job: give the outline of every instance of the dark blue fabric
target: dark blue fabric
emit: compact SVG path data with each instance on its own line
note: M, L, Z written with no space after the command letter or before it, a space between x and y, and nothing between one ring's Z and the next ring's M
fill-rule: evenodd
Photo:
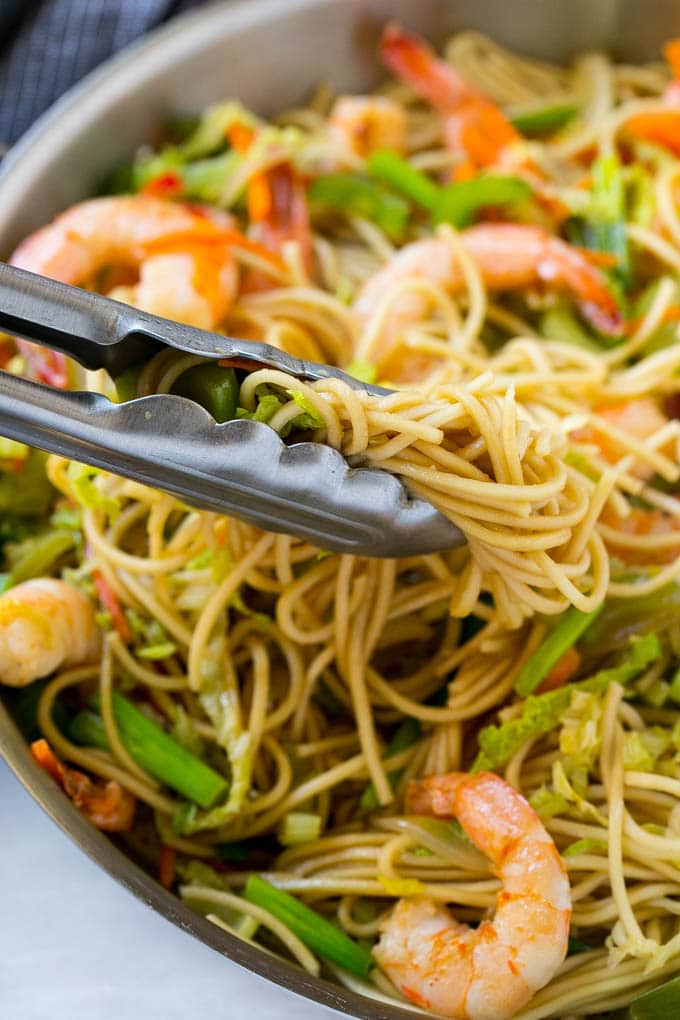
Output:
M0 0L0 152L18 139L41 113L72 85L105 59L176 13L198 5L203 0Z

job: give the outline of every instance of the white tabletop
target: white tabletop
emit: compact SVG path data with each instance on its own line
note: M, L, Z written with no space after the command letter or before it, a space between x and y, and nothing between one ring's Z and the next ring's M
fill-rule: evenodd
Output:
M248 1016L257 1020L339 1020L339 1014L291 994L237 967L154 913L93 864L43 813L0 760L0 1015L10 1020L193 1020L207 1016L214 1020L239 1020Z

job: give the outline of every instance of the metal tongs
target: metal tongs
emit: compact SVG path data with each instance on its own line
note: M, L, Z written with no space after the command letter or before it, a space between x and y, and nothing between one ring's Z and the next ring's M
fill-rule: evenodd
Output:
M400 481L383 470L350 466L340 453L320 443L300 442L287 446L269 425L249 420L234 420L218 425L205 409L190 399L174 395L154 395L116 404L99 394L58 390L0 371L0 435L119 474L176 495L190 505L234 516L270 531L288 533L329 550L377 557L412 556L460 546L464 540L460 531L430 504L409 494ZM333 367L300 360L268 345L215 334L157 317L116 301L0 263L0 329L62 352L89 369L106 369L113 377L167 346L210 359L236 359L240 363L277 369L303 380L339 378L355 389L381 395L390 391L365 384Z

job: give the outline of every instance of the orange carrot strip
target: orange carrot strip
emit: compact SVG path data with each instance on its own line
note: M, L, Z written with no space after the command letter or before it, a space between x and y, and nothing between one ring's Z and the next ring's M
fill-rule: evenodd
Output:
M162 845L160 849L158 863L158 879L161 885L167 889L171 889L175 878L176 862L176 851L172 848L166 845Z
M63 786L64 772L64 767L55 755L47 741L43 737L31 743L30 748L35 759L42 768L56 781Z
M171 171L160 174L146 182L146 183L140 190L140 194L161 198L171 198L180 195L184 189L183 181L180 175Z
M105 610L110 614L112 624L125 644L130 643L132 636L130 628L119 601L118 597L99 570L94 570L93 575L93 581L101 603Z
M680 81L680 37L670 40L665 46L663 52L666 60L670 67L675 79Z
M576 674L581 662L581 656L575 647L570 647L554 665L537 689L535 693L540 694L550 691L562 686L570 680Z
M662 146L668 149L676 156L680 156L680 110L669 109L664 111L640 113L629 118L626 124L626 130L630 135Z

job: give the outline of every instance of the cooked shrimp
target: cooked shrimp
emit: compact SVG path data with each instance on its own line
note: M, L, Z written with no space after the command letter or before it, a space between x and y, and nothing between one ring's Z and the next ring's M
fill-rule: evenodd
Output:
M31 750L36 760L46 772L50 774L84 815L100 830L112 832L128 831L132 828L136 807L136 798L115 780L93 780L84 773L64 765L56 756L45 739L40 739L32 743Z
M122 297L146 311L202 328L211 329L218 325L228 311L237 293L238 273L230 248L221 237L219 224L193 209L168 201L144 195L100 198L78 204L60 215L50 224L31 235L18 247L10 261L17 266L74 285L82 285L92 281L100 271L109 266L129 266L139 271L139 282L119 291L113 296Z
M100 650L100 635L92 606L86 597L72 585L53 578L40 578L27 581L14 587L0 597L0 682L10 686L23 686L52 672L59 667L96 661Z
M519 141L521 137L499 108L469 86L458 72L445 61L438 59L430 48L420 39L406 32L397 24L389 24L384 32L381 47L383 60L392 71L410 86L442 115L444 139L448 147L466 158L471 171L495 164L506 147Z
M613 405L597 408L597 415L615 428L637 440L647 440L667 424L668 420L651 397L642 397ZM590 426L586 427L573 434L573 438L581 442L590 442L597 446L605 460L612 464L617 462L628 452L625 446L613 436L599 432ZM631 473L645 481L654 475L654 468L647 464L640 462L632 466Z
M405 812L457 818L467 835L491 860L504 887L498 895L494 920L484 920L476 930L458 921L442 906L425 898L401 899L382 927L382 935L374 953L382 969L407 998L421 1006L457 1020L504 1020L514 1015L553 977L566 956L571 908L569 884L565 868L553 841L526 800L502 778L490 773L475 774L453 773L410 783Z
M538 227L518 224L485 223L463 230L458 237L477 265L489 290L512 290L543 283L553 290L568 290L578 302L585 317L604 332L615 335L622 333L623 319L604 277L583 252ZM453 247L442 238L428 238L405 245L389 262L366 281L355 302L354 309L361 319L366 319L382 298L396 285L411 278L422 278L453 293L464 285L464 275ZM389 331L396 332L421 318L427 307L427 298L409 294L396 299L388 325Z
M361 157L366 157L376 150L387 149L400 153L405 150L406 130L406 118L403 106L384 96L341 96L335 102L329 116L329 126L332 138L349 151Z

